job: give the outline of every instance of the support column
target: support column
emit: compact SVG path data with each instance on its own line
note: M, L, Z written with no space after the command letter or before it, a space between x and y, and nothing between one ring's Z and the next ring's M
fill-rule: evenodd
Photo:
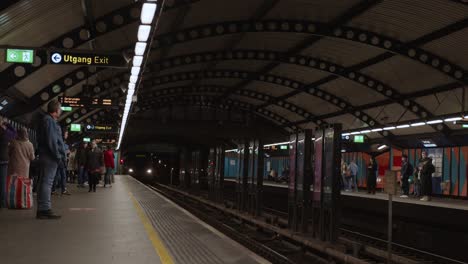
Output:
M249 206L248 210L252 215L257 216L261 215L262 204L263 182L263 143L259 140L251 140L249 146L249 169L248 180L249 184L248 195Z
M298 221L296 201L296 196L297 188L296 184L297 174L297 144L298 138L296 133L290 136L289 146L290 160L290 173L289 177L288 196L288 225L291 230L296 231L298 230Z
M245 211L247 207L248 182L249 147L247 141L245 141L238 145L238 152L239 172L237 177L236 192L236 202L238 210Z
M215 201L220 202L220 203L224 201L223 191L224 189L224 177L225 155L225 149L222 145L221 147L216 148L216 159L215 166L216 164L215 173Z

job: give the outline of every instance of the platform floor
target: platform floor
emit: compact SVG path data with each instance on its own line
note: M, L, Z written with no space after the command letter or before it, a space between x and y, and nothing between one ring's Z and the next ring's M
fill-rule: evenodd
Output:
M408 198L400 198L398 194L391 199L395 202L414 204L424 206L446 208L452 209L463 210L468 211L468 200L455 199L447 198L433 197L430 202L425 201L421 201L417 198L412 197ZM366 192L361 190L358 192L341 191L342 196L354 196L372 199L388 200L388 195L383 192L378 192L374 195L369 194ZM288 185L284 183L280 183L265 181L263 185L280 188L288 188ZM225 181L236 182L236 179L225 179Z
M98 188L96 193L88 193L86 189L71 188L72 196L53 196L53 209L62 215L61 220L35 220L35 210L16 210L0 209L0 263L17 264L45 263L52 264L113 263L117 264L176 263L240 263L244 264L257 263L269 263L237 243L221 234L192 215L147 187L128 176L116 176L116 182L112 188Z

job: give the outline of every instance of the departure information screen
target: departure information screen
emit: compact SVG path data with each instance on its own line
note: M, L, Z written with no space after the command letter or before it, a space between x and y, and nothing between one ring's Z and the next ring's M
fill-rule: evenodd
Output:
M77 107L92 107L96 108L109 107L114 107L112 100L113 99L107 98L102 98L80 97L59 97L59 100L62 105L62 106Z

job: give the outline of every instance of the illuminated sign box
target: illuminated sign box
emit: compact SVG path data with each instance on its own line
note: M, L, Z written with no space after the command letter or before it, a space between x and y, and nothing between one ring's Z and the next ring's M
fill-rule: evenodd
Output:
M75 132L81 132L81 124L71 124L70 131Z
M117 131L116 127L112 125L99 125L89 124L85 126L85 130L88 132L103 132L112 133L116 133Z
M72 107L68 106L63 106L61 107L62 111L67 112L71 112L72 111Z
M127 63L121 53L93 53L80 51L76 50L72 52L63 51L57 50L53 50L48 52L48 63L58 65L81 65L85 66L108 67L114 67L123 68L127 67Z
M354 138L354 143L364 143L364 136L362 135L355 135Z
M34 63L34 50L20 49L7 49L6 51L6 55L5 59L7 63L27 63L31 64Z
M90 142L91 141L90 138L83 138L83 142Z
M287 150L288 148L288 146L286 145L281 145L280 148L282 150Z

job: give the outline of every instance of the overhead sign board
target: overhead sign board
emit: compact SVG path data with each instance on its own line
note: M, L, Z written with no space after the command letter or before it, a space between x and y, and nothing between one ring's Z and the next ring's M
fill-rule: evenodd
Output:
M355 135L354 138L354 143L364 143L364 136L362 135Z
M59 102L63 105L61 106L78 107L89 107L93 108L111 107L115 107L112 103L112 99L108 98L101 98L79 97L70 97L62 96L64 97L59 97Z
M85 130L88 132L103 132L112 133L116 133L117 131L116 127L112 125L100 125L88 124L85 126Z
M81 124L71 124L70 131L75 132L81 132Z
M92 53L84 51L79 51L77 50L72 52L55 50L50 50L48 53L48 63L58 65L82 65L86 66L107 67L120 67L124 68L127 67L127 64L121 53Z
M27 63L32 64L34 61L34 50L22 49L7 49L6 52L6 56L5 58L7 63Z

